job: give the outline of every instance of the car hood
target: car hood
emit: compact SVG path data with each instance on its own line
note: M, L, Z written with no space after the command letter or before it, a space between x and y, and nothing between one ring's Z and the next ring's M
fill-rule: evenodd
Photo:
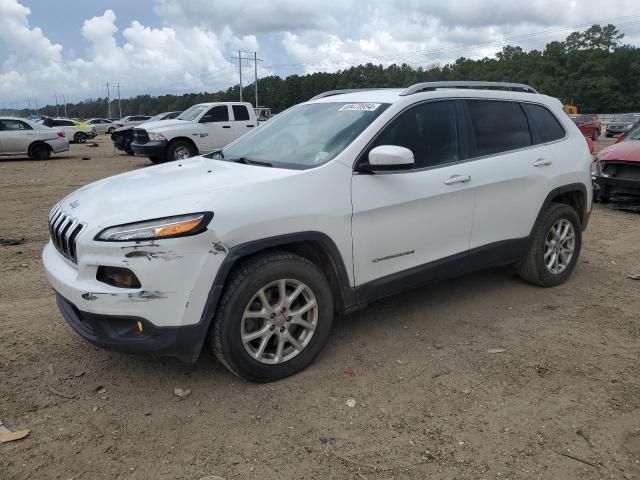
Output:
M612 161L616 160L623 161L640 162L640 140L631 140L627 141L623 141L608 147L599 152L597 156L600 161Z
M133 130L134 126L124 126L122 127L117 128L112 132L117 133L121 133Z
M72 193L60 202L60 206L71 215L94 226L103 227L143 220L196 212L214 210L229 199L252 197L259 202L260 185L273 182L301 173L301 171L248 165L199 157L143 168L104 179L87 185Z
M192 122L187 122L187 121L171 119L172 120L162 120L150 122L142 123L135 128L142 128L148 131L156 132L164 128L177 126L192 125Z

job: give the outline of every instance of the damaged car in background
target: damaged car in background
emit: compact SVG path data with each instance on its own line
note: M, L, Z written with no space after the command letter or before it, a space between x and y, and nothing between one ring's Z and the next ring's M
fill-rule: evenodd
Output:
M628 205L636 205L640 212L640 127L636 129L625 136L624 140L608 147L599 152L596 159L594 182L598 193L599 201L608 202L622 203Z
M128 154L133 155L134 153L131 145L133 138L133 130L135 125L131 125L123 126L112 131L111 136L115 148ZM174 119L183 112L177 111L172 112L164 112L152 117L148 121L150 122Z

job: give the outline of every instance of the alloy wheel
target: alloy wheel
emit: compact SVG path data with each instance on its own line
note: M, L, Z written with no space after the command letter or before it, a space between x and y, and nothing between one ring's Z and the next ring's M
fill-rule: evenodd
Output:
M553 224L550 229L545 240L544 257L544 262L546 267L549 272L555 275L560 274L568 267L572 259L575 248L575 242L576 236L573 224L568 219L560 219Z

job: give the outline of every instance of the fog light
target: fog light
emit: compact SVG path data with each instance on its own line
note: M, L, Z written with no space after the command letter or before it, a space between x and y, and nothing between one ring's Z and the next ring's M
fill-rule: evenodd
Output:
M100 266L97 271L96 278L99 281L118 288L136 289L142 287L138 279L132 271L126 268L105 266Z

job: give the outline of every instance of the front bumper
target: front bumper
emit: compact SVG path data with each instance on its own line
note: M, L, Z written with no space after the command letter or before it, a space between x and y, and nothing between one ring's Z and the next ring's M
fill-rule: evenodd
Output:
M212 231L189 237L169 239L158 242L96 242L81 235L77 244L78 260L77 267L62 256L50 242L44 247L42 259L47 279L55 291L65 302L57 302L65 319L82 337L97 345L110 349L132 353L152 353L179 357L186 360L196 358L202 347L211 318L205 315L208 298L217 272L225 257L224 251L213 249L212 245L218 243ZM135 289L118 288L98 281L96 277L99 266L126 267L135 274L141 283L141 288ZM143 322L145 335L139 336L135 330L137 320Z
M135 141L131 143L131 147L134 152L136 156L155 157L164 158L168 143L165 139L165 141L149 141L143 144L137 143Z
M621 194L640 195L640 180L629 179L625 178L595 175L594 181L599 188L600 194L604 196L607 196L614 193Z
M59 294L56 294L56 303L62 315L71 328L84 339L101 348L131 354L150 354L175 357L187 362L193 362L197 360L207 333L209 322L202 321L195 325L179 327L157 327L144 318L95 314L81 311L74 305ZM142 331L138 330L138 322L143 326Z

